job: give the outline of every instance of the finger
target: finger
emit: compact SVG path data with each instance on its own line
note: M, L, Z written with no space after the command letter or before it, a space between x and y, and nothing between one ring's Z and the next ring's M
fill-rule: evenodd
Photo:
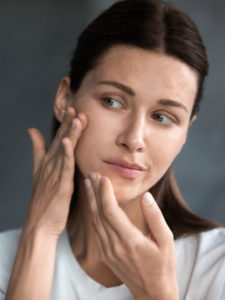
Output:
M74 153L74 149L75 145L77 139L76 138L79 134L79 128L77 128L77 127L81 126L76 124L80 122L76 120L78 119L76 118L72 118L70 124L67 129L67 134L64 134L64 137L62 137L61 143L55 151L55 154L52 150L52 154L49 158L49 162L51 161L54 165L54 169L60 171L63 169L65 172L69 171L68 175L69 177L71 176L71 172L74 172L74 167L75 163L74 158L74 156L72 160L71 155L71 146L73 150ZM54 144L53 148L57 146L58 141ZM73 134L70 134L72 130ZM60 147L63 146L63 149ZM74 164L72 165L69 164Z
M75 167L74 154L73 147L71 141L67 138L63 138L62 142L64 153L64 155L62 159L61 168L61 183L62 191L67 191L67 193L72 194L73 190L73 185L74 171ZM57 160L60 161L60 159ZM58 169L57 166L56 169Z
M76 114L76 112L74 108L69 106L65 114L62 122L58 130L50 148L48 154L49 157L54 156L57 151L59 151L59 147L60 149L62 144L61 145L62 140L65 136L68 131L70 130L72 121L74 118Z
M94 192L95 196L95 198L97 209L98 214L102 213L101 212L101 204L99 200L99 195L100 181L101 177L100 174L99 174L95 172L91 172L90 174L91 186Z
M72 120L71 126L69 131L68 132L67 137L71 140L74 150L81 133L85 128L87 124L87 118L85 114L83 113L79 113L77 117Z
M28 132L32 142L33 154L33 163L34 167L33 169L33 173L36 173L43 158L46 153L47 149L45 140L40 131L34 128L30 128L29 130L28 128Z
M75 169L75 165L74 150L78 140L84 127L86 126L87 120L84 114L83 114L82 118L74 118L71 122L70 127L66 130L68 131L62 139L61 143L58 147L54 153L53 150L51 156L49 155L48 159L48 163L54 171L55 173L63 171L62 175L62 179L66 186L68 185L68 189L71 182L72 179L73 181Z
M113 187L110 180L106 177L102 177L101 192L100 190L101 197L102 209L104 217L105 217L122 241L129 241L134 235L136 239L142 239L143 237L142 233L133 225L124 211L120 208L116 199L113 191Z
M101 194L102 177L99 173L95 173L93 171L90 175L91 183L92 181L92 187L94 191L95 195L96 204L98 212L99 220L100 218L101 225L104 229L108 238L110 245L113 247L114 244L119 242L120 241L118 235L115 231L114 229L108 221L107 218L104 217L104 213L102 205Z
M102 224L102 222L99 214L99 210L97 204L95 193L92 183L92 181L88 178L87 177L84 181L86 188L88 200L92 218L93 223L96 233L98 236L98 242L101 249L98 250L100 250L102 255L107 252L107 249L110 249L110 243L108 237ZM96 180L96 178L92 177L92 180Z
M143 196L141 200L141 204L144 216L150 230L151 234L151 235L155 241L159 246L163 246L167 244L172 240L173 240L173 235L165 220L163 215L161 211L153 197L149 192L148 192L143 195Z

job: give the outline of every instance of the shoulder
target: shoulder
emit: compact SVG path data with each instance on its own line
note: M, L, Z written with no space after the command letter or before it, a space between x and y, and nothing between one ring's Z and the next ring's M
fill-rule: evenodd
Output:
M15 255L18 246L20 235L22 231L22 228L17 228L19 229L13 229L1 232L0 233L0 256L6 258Z
M176 248L178 252L182 249L183 252L184 249L189 249L189 251L196 252L198 252L198 255L207 255L205 254L214 252L223 255L225 255L225 228L221 227L220 228L216 228L208 231L195 234L188 235L181 238L176 241L175 242Z
M11 255L15 254L15 253L17 249L20 236L22 229L20 228L18 229L14 229L1 232L0 233L0 255L1 257L6 255L8 257Z
M20 236L22 229L20 228L18 229L9 230L2 232L0 232L0 290L3 289L3 291L8 284L8 281L10 276L14 261L18 246Z
M194 299L205 299L203 300L212 299L221 299L223 292L224 294L225 276L225 228L216 228L208 231L190 235L179 239L175 242L177 258L177 276L183 291L185 290L188 295Z
M19 239L22 229L23 228L19 228L15 229L12 229L0 232L0 241L3 242L12 242L16 239Z
M191 240L192 239L199 239L203 241L210 240L214 240L220 243L223 242L224 242L225 236L225 227L220 227L206 231L201 232L194 234L189 234L185 235L175 241L179 243L181 242L179 241L187 242Z

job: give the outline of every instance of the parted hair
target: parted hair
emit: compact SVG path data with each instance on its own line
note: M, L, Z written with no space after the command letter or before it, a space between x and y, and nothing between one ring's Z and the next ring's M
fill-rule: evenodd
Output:
M70 89L75 93L79 88L83 80L87 73L98 65L102 57L111 47L119 45L127 45L166 54L176 58L185 63L198 73L198 89L192 110L191 117L199 111L199 104L202 98L204 80L208 72L208 61L205 47L199 32L196 26L189 16L173 7L169 4L162 1L144 0L125 0L117 2L104 11L85 28L78 38L77 44L72 57L69 74L71 81ZM173 171L172 164L163 176L150 190L157 202L168 224L174 235L175 239L185 234L195 233L208 230L219 226L218 224L203 218L197 215L190 210L184 200L177 186ZM69 217L72 211L76 208L78 189L79 170L76 165L74 178L75 190L72 198ZM54 116L53 119L53 138L60 124Z

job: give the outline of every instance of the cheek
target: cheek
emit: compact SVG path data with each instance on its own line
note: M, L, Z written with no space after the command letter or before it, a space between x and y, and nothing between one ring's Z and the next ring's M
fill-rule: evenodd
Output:
M184 130L178 129L176 129L176 130L168 132L155 132L155 134L152 134L151 139L149 139L149 144L148 146L149 152L147 156L151 158L151 160L152 168L158 170L158 172L164 174L164 173L172 163L181 150L186 139L186 135Z
M90 147L88 149L89 153L97 148L100 150L102 145L103 144L107 145L107 142L109 138L109 136L112 136L112 129L110 128L110 124L109 120L105 120L98 114L91 115L91 114L86 113L88 119L88 123L79 140L76 148L78 148L82 147L84 151L85 146L86 147Z
M84 176L88 176L90 171L99 171L96 169L99 164L100 157L104 157L104 154L109 152L112 147L113 137L112 129L110 132L110 126L107 126L107 122L102 123L102 119L98 118L88 117L88 124L86 128L79 139L75 149L75 156L76 162L81 172Z

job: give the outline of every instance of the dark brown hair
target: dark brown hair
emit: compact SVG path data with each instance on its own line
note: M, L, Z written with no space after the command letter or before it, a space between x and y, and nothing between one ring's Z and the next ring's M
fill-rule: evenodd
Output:
M208 73L208 62L205 47L198 30L194 23L187 15L168 4L163 2L150 0L125 0L116 3L106 10L87 26L80 36L71 61L71 67L69 75L71 79L71 88L75 93L79 88L81 83L88 71L94 69L105 52L115 45L127 45L166 54L175 57L188 65L198 73L198 90L191 114L191 117L199 111L199 104L202 97L203 85L205 77ZM150 191L151 191L160 207L167 222L173 232L175 239L184 234L195 233L211 229L217 227L218 225L208 220L202 218L194 214L187 206L180 193L175 180L171 166L163 176ZM70 212L76 207L78 191L78 183L79 171L76 165L74 182L75 182L75 192L72 198ZM59 122L54 118L53 123L53 137L59 126Z

